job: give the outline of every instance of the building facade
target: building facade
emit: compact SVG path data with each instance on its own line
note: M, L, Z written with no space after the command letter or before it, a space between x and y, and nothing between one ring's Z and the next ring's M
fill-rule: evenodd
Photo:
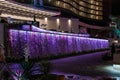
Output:
M92 35L93 36L98 36L98 34L102 34L105 35L102 33L106 32L104 28L104 31L103 28L108 27L110 22L109 16L111 12L111 7L110 9L111 4L111 0L15 0L13 1L19 2L24 4L28 4L31 5L35 7L39 7L39 9L46 10L51 10L56 11L62 13L59 15L57 15L51 18L54 18L51 20L52 19L48 17L49 18L40 19L40 27L41 25L46 28L44 29L49 29L59 31L60 28L60 31L72 32L73 31L74 33L74 27L75 29L75 33L79 33L80 29L86 29L88 33ZM64 20L61 18L66 18L66 22L61 20ZM69 24L69 19L71 22L71 27ZM77 23L73 21L75 20L73 19L77 20ZM48 19L47 23L46 20L46 19ZM67 27L66 28L66 29L63 28ZM57 25L54 25L55 24ZM44 25L46 26L43 26Z
M109 0L43 0L44 4L44 5L51 6L59 8L62 13L63 14L68 13L67 16L69 15L71 17L76 17L80 19L80 21L87 22L85 23L99 25L101 26L108 25L109 21L110 7L111 1Z
M88 18L92 19L101 20L103 19L103 15L102 17L103 13L102 10L103 12L103 4L102 0L94 1L96 0L71 0L73 1L69 0L45 0L47 1L43 0L45 1L45 4L49 4L59 7L66 9L72 12L77 15Z
M15 1L23 3L32 4L34 4L36 6L42 6L44 8L55 10L62 12L61 13L61 15L59 16L73 18L77 18L81 21L92 25L107 26L108 26L110 21L109 16L111 12L111 7L110 9L111 4L111 0L15 0Z
M31 4L33 4L34 0L12 0L14 1L22 3Z
M42 6L43 2L43 0L14 0L14 1L26 4L29 4L37 6Z

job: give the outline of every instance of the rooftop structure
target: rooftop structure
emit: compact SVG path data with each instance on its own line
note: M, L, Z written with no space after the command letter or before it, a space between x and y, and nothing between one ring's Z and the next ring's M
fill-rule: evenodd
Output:
M38 21L41 17L42 18L51 16L55 16L61 14L59 12L55 12L46 10L39 9L29 5L30 6L22 4L21 4L11 0L0 0L0 13L1 13L0 17L10 17L15 19L28 20L33 20L34 14L36 17Z

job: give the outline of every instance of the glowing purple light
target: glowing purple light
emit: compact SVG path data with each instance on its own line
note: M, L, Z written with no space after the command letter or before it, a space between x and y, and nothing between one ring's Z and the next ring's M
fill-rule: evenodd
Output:
M72 52L80 52L86 50L91 50L107 48L109 47L108 44L109 44L108 40L100 39L87 38L83 37L75 36L70 36L63 34L64 35L56 33L52 34L45 32L36 32L30 31L14 30L10 30L9 33L11 45L11 52L14 56L18 56L21 57L21 55L24 55L24 47L27 42L30 52L30 56L31 58L41 56L51 55L64 54L68 54Z

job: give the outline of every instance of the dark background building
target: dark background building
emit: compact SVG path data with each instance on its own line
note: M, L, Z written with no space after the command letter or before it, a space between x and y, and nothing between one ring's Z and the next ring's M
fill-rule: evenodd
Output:
M115 17L115 23L117 19L117 23L120 22L120 7L119 9L120 0L13 0L21 3L23 3L31 5L35 5L33 6L38 7L43 9L54 10L62 13L60 14L62 15L56 16L59 17L76 18L80 19L78 20L85 23L91 25L95 26L108 27L113 20L113 17ZM96 34L94 35L93 35L94 37L97 34L99 34L103 36L110 32L109 30L98 30L91 28L87 27L87 30L89 34ZM79 28L84 27L83 25L80 25Z
M31 4L35 1L33 0L13 0L21 3L29 4Z
M107 2L112 2L111 5L112 5L111 8L111 15L120 15L120 7L119 9L120 5L120 0L102 0L104 1L108 1L106 2L104 3L107 4L105 3L109 4ZM34 0L13 0L15 1L28 4L33 4ZM46 1L53 1L51 0L43 0ZM36 0L38 1L40 0ZM86 0L86 1L87 1L88 0ZM106 6L107 6L107 5L106 4Z
M90 24L94 25L105 26L109 25L109 20L110 22L109 15L110 11L111 13L110 5L111 7L111 1L109 0L86 0L88 1L84 0L71 0L73 1L69 0L43 0L45 6L50 9L50 8L53 9L58 8L61 12L62 13L61 16L73 17L81 19L80 20L80 21Z
M111 14L115 16L119 16L120 14L120 0L112 0L112 9Z
M33 5L33 6L38 7L42 9L46 9L56 11L61 12L61 15L57 16L58 17L75 18L79 19L79 21L86 24L81 25L83 24L80 23L80 25L78 27L79 30L81 27L85 27L87 30L87 32L93 36L103 37L105 35L109 36L109 31L107 30L101 30L94 28L97 27L108 28L111 21L111 17L110 17L112 14L113 9L112 8L114 7L110 7L114 4L112 4L112 0L13 0L21 3L23 3ZM91 26L93 27L90 27ZM99 34L101 35L98 35Z
M15 0L15 1L23 3L32 4L33 4L38 7L42 7L42 8L54 10L62 12L61 13L60 17L61 16L62 17L75 18L79 18L80 20L81 21L92 25L107 26L108 26L110 21L109 16L109 15L111 12L110 5L111 7L111 0Z

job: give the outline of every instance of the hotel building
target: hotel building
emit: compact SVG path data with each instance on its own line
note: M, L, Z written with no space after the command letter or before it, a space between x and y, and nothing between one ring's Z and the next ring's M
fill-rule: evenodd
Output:
M43 0L43 5L44 3L45 8L58 10L59 12L60 10L61 14L62 17L75 18L79 19L79 29L81 29L81 27L86 28L88 32L94 36L96 35L97 37L97 34L102 34L103 36L105 32L105 35L108 31L109 33L109 30L103 29L101 28L108 28L110 21L111 21L109 17L111 12L111 0Z
M60 9L61 11L62 13L62 11L68 13L67 16L69 15L71 17L75 17L80 19L80 21L87 22L85 23L99 25L101 26L108 25L109 21L109 15L111 10L110 9L111 1L109 0L43 0L45 6L46 5L47 5L49 9L49 6L54 6L50 8L56 7ZM63 14L65 14L64 12Z
M45 8L50 9L56 10L61 12L61 16L73 18L79 18L81 22L82 21L85 22L85 23L97 25L104 26L109 24L109 16L111 12L110 5L111 7L111 0L15 0L15 1L23 3L32 4L36 5L34 6L39 6L39 7L41 6Z
M38 8L44 10L48 9L49 10L54 12L55 11L59 12L53 15L47 14L50 12L46 13L43 12L42 16L41 14L41 17L37 15L36 14L33 10L33 12L36 16L36 18L39 18L40 26L42 28L53 30L60 31L70 32L79 33L80 29L84 30L86 34L86 29L88 32L88 33L93 35L94 36L98 34L101 34L101 31L103 34L103 28L105 28L109 25L110 21L109 17L111 10L110 11L111 0L7 0L9 1L13 1L22 4L20 3L24 3L24 5L28 5L29 3L29 6L34 6L32 7ZM31 17L35 16L30 11L29 14L24 13L25 10L22 11L24 12L20 14L25 14L27 17L30 13ZM50 17L53 16L55 17ZM59 14L60 13L62 14Z

